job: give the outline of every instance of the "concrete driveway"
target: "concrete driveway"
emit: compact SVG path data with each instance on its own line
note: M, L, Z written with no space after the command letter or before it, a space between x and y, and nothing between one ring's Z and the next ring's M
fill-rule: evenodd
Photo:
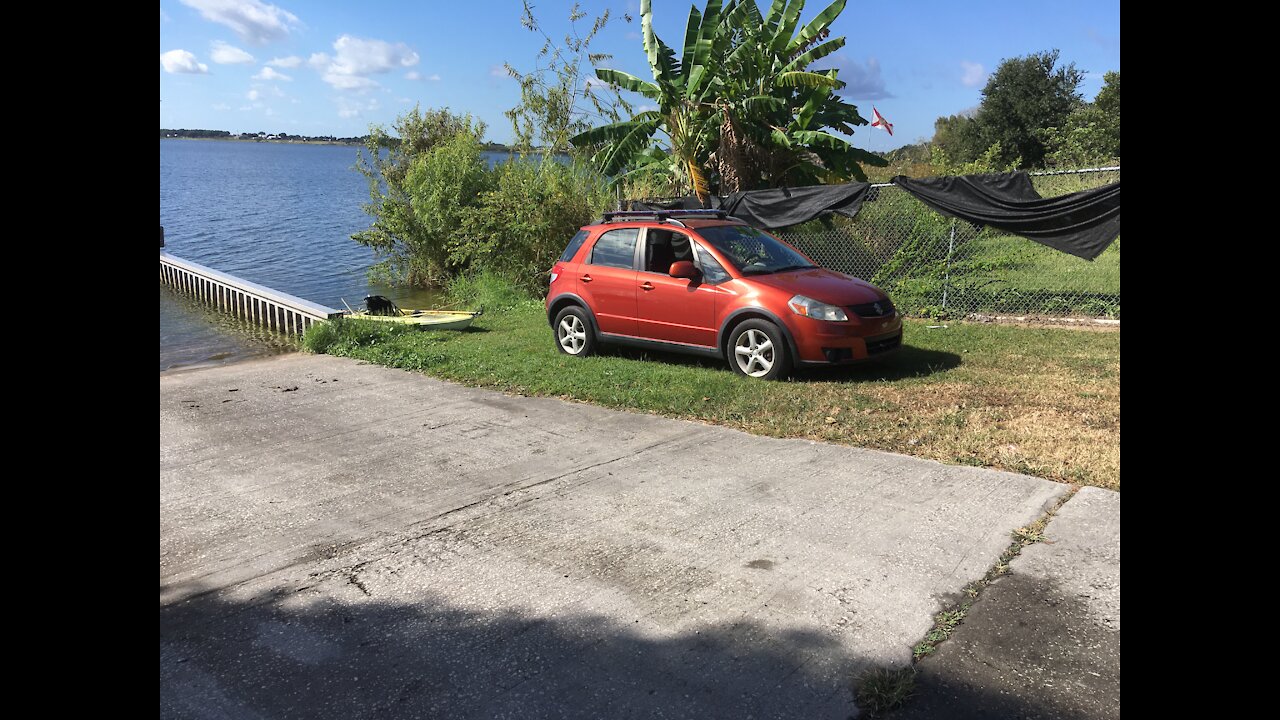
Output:
M844 718L855 712L849 681L868 664L905 664L944 600L986 571L1010 541L1010 531L1037 518L1067 489L1037 478L806 441L760 438L724 428L460 387L415 374L331 357L300 354L160 377L160 667L162 716L190 718L394 717L459 718L621 717Z

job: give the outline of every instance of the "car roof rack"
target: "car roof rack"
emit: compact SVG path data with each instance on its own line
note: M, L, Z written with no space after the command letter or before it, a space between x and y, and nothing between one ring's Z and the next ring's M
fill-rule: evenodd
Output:
M653 210L609 211L603 213L603 223L651 219L661 222L685 227L684 223L680 222L680 218L688 219L705 218L724 220L733 219L724 209L680 209L666 210Z

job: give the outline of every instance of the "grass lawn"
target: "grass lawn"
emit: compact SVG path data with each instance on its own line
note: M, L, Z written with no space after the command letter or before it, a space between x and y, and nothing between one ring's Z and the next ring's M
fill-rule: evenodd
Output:
M1006 235L971 240L962 251L963 259L992 262L1003 267L986 275L975 273L971 276L998 280L1009 286L1026 292L1045 291L1120 295L1120 243L1118 239L1093 261L1084 260L1024 238Z
M465 384L525 395L549 396L621 409L723 425L762 435L805 438L892 451L946 462L1011 470L1065 482L1120 489L1120 332L955 323L933 330L926 321L907 321L904 349L893 358L855 368L800 371L786 382L762 382L735 375L724 363L681 356L611 348L592 358L572 358L557 352L541 305L528 304L482 316L468 332L401 331L370 323L324 324L309 330L305 343L313 350L414 370Z

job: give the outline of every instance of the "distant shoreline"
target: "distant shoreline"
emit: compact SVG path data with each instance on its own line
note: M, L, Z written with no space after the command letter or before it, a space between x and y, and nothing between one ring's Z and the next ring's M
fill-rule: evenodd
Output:
M232 142L249 143L264 143L306 145L323 145L357 147L364 147L362 142L318 140L272 139L256 138L213 137L161 137L160 140L165 141L171 140L194 141Z
M364 140L318 140L290 139L255 137L235 137L219 136L201 137L179 136L162 136L159 140L183 140L229 142L252 143L268 143L302 145L364 147ZM485 152L516 154L517 150L503 145L495 145L485 144L481 150Z

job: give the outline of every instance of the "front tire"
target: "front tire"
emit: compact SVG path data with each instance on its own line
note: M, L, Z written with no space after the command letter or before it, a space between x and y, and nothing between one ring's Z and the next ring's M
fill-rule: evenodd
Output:
M776 380L787 375L793 365L783 332L772 322L759 319L749 319L735 327L728 345L728 361L731 368L739 374L758 379Z
M561 310L556 316L553 325L557 349L562 353L579 357L590 355L595 350L596 342L589 317L584 309L574 304Z

